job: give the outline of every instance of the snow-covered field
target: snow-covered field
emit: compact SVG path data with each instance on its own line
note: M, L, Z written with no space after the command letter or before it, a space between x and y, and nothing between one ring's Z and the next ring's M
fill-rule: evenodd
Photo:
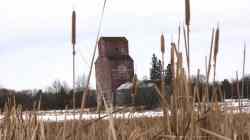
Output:
M163 112L162 111L158 109L158 110L145 111L137 112L119 112L111 114L111 115L107 113L103 112L99 114L100 113L94 112L86 112L80 113L80 110L61 110L43 111L39 111L35 112L39 120L45 121L56 122L61 122L67 120L91 120L100 118L105 119L107 119L111 117L119 119L120 118L124 119L137 118L145 118L158 117L163 116ZM246 99L242 99L241 101L237 100L225 100L225 102L223 102L219 103L219 105L222 109L223 110L227 112L237 113L241 111L243 112L250 113L250 100ZM23 115L24 119L28 116L29 112L24 112ZM241 106L239 109L239 105Z
M79 111L74 113L73 111L63 113L56 111L58 112L40 112L38 116L39 119L45 121L54 121L58 122L66 120L81 120L79 119L86 120L91 120L100 118L107 119L110 117L117 118L127 118L125 119L134 118L151 117L158 117L163 115L161 111L154 111L136 112L129 112L115 113L111 115L107 113L97 113L93 112L89 113L85 112L81 114Z
M248 99L228 99L226 100L224 101L226 102L220 103L220 104L223 109L227 111L233 111L235 113L239 112L241 110L243 112L250 113L250 100Z

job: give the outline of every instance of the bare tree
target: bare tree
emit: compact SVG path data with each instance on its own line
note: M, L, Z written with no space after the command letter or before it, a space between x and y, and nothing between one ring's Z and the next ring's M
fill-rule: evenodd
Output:
M85 75L84 74L80 76L78 76L78 78L75 84L76 86L76 91L82 91L86 86L86 80L87 80Z
M55 80L49 88L48 86L48 92L57 93L59 93L62 89L67 92L69 91L69 89L68 85L65 81Z
M194 82L198 81L200 83L205 83L206 79L206 76L201 74L201 75L198 76L196 75L191 76L191 80Z

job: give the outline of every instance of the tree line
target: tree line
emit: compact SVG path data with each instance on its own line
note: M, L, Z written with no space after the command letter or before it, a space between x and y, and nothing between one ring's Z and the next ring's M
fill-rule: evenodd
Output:
M35 91L27 90L19 91L11 90L3 88L0 89L0 108L3 110L6 104L11 105L22 106L22 109L27 110L39 109L44 110L63 109L67 108L68 109L72 109L73 107L73 90L68 88L64 82L61 82L57 80L57 81L53 82L52 86L50 87L46 90L45 91L41 90L33 90ZM96 105L96 94L95 90L91 89L90 88L86 99L86 107L95 107ZM75 92L75 104L76 108L80 108L82 100L82 98L84 87L78 87Z
M250 75L246 75L246 76L239 80L235 79L231 80L225 79L222 81L217 81L213 83L208 83L209 88L208 92L209 100L212 100L213 96L214 97L221 101L225 99L233 99L246 98L250 98ZM150 72L150 79L153 80L160 80L161 78L161 72L164 76L164 78L166 86L170 86L171 88L172 75L171 68L171 64L168 64L166 68L163 69L163 74L161 71L162 64L160 58L159 60L155 54L153 54L152 57ZM200 99L201 98L202 98L204 92L205 86L207 86L206 82L206 78L203 74L198 77L196 76L192 76L191 79L193 90L194 86L198 86ZM215 91L213 91L215 86L216 87L217 87Z
M7 89L0 87L0 107L2 111L6 104L21 105L23 109L28 110L36 109L38 108L42 110L63 109L67 108L72 110L73 106L73 90L68 87L66 83L56 80L52 84L48 89L44 90L30 90L18 91ZM220 101L227 99L250 98L250 76L248 75L243 78L239 80L231 80L226 79L222 81L217 81L214 83L209 83L208 87L209 99L211 100L215 97ZM158 87L159 85L159 81L161 78L161 68L162 66L160 61L154 53L152 56L150 71L150 81L158 81ZM75 101L76 108L80 108L82 100L83 91L85 87L84 78L78 80L76 84L75 97ZM202 98L204 91L205 86L207 86L206 81L206 77L201 75L200 77L192 76L191 80L193 87L198 85L198 93L200 98ZM169 90L168 91L171 95L171 83L172 79L171 64L168 64L163 70L163 72L165 83ZM90 88L85 102L87 107L96 107L96 91ZM138 101L146 100L145 96L138 96ZM153 99L158 99L158 97L152 97L155 96L159 96L156 94L152 95L146 95ZM217 87L214 92L214 87Z

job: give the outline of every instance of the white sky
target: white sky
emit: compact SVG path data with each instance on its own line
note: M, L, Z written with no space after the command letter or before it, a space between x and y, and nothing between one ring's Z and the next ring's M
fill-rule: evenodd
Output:
M76 8L77 16L77 75L81 75L88 72L86 61L89 62L95 41L100 13L102 8L103 0L21 0L7 0L0 3L0 29L1 33L0 42L0 85L8 88L19 89L47 88L56 79L67 81L71 86L72 68L72 51L70 45L70 25L72 8ZM104 17L101 35L106 36L126 36L129 41L130 53L135 62L135 70L139 77L148 76L152 53L159 55L160 35L163 32L169 45L171 40L176 40L178 24L184 22L184 0L107 0L107 5ZM249 55L250 29L250 0L191 0L191 63L193 74L199 67L204 74L204 57L209 53L211 30L219 23L221 31L221 37L217 71L218 79L233 78L236 70L242 71L242 54L244 40L247 44L247 52ZM95 87L94 75L92 75L91 86ZM246 72L250 72L250 65L246 64ZM170 61L167 55L166 62ZM168 45L167 53L170 50ZM247 63L249 59L247 56Z

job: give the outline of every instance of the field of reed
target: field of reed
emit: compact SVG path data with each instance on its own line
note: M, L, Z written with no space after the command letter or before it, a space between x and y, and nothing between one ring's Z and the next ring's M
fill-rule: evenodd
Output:
M161 102L160 109L163 115L154 117L126 118L115 118L111 116L116 112L121 112L108 105L103 97L104 103L104 111L107 113L108 119L103 119L106 117L101 117L90 120L74 119L76 120L66 120L58 122L45 121L39 120L37 113L39 108L34 107L33 111L24 114L21 107L17 105L6 105L0 121L0 140L81 140L85 139L94 140L156 140L240 140L250 140L250 114L246 112L242 112L240 108L236 114L231 107L226 107L222 108L217 98L223 96L222 88L215 84L217 58L219 51L220 28L218 27L212 31L211 40L211 46L206 67L206 82L200 89L199 79L192 87L190 77L190 57L191 53L190 38L190 4L189 0L185 0L185 9L186 13L185 18L185 25L178 27L178 40L169 44L171 52L166 52L165 45L164 35L161 35L161 45L159 49L162 55L162 65L164 68L164 63L165 53L171 53L171 69L173 73L172 84L172 94L167 96L164 93L165 85L162 74L161 88L155 87L161 98ZM180 37L183 32L185 53L180 51ZM209 100L209 84L214 83L212 90L212 98ZM84 96L83 103L80 112L84 110ZM197 78L201 74L197 69ZM92 66L91 64L90 73L88 81L91 74ZM136 82L133 82L135 88L136 90Z

